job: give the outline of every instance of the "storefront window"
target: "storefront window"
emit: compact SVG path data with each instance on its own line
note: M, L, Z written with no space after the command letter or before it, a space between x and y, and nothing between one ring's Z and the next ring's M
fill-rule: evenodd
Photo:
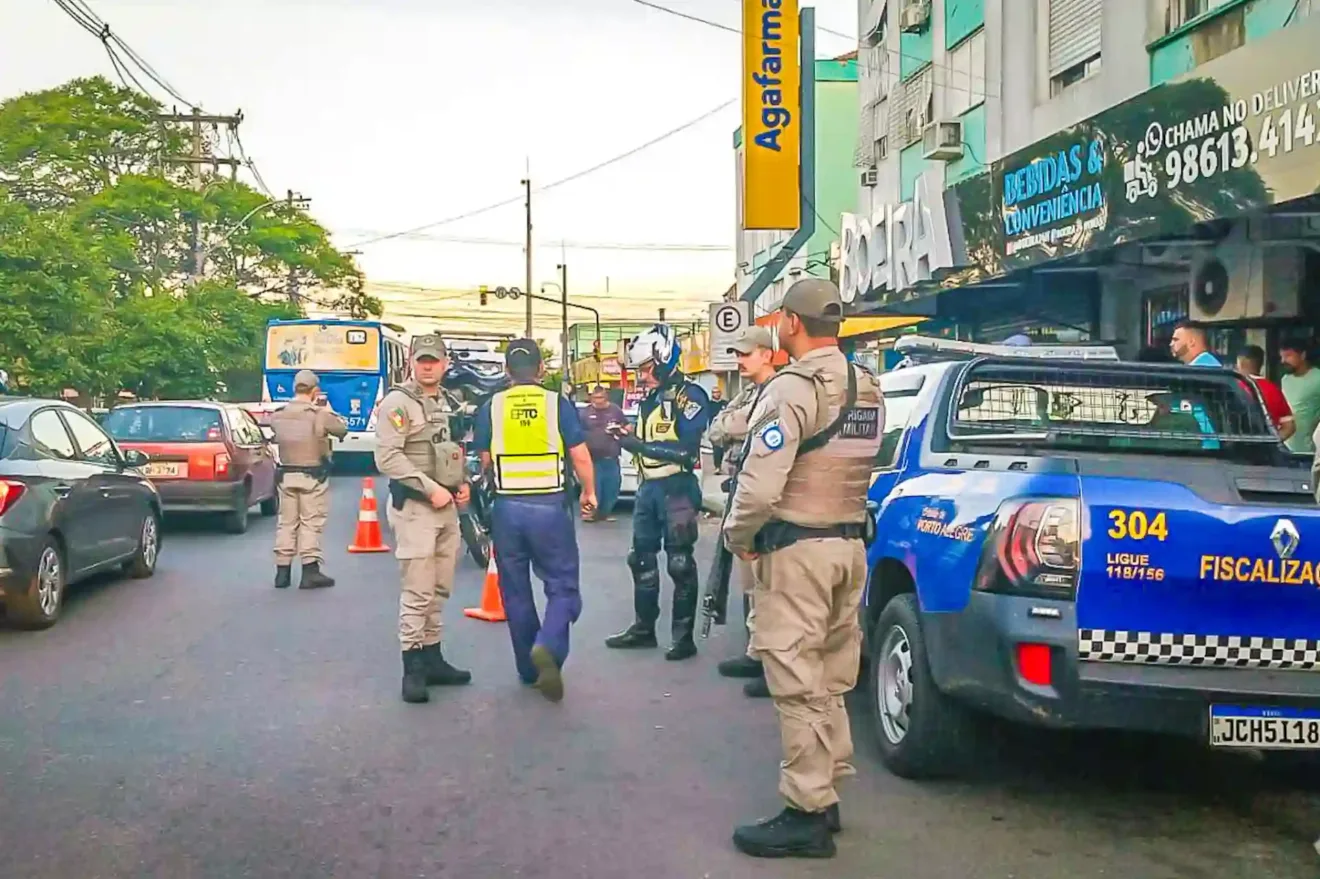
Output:
M1143 297L1144 349L1144 359L1153 360L1160 359L1160 354L1171 359L1169 348L1174 330L1179 322L1188 319L1189 297L1186 285L1146 292Z

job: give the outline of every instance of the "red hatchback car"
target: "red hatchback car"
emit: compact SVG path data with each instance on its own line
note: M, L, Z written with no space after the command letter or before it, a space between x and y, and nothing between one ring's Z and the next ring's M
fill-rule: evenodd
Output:
M250 507L259 503L263 515L272 516L278 512L276 460L268 437L254 419L238 405L204 401L135 403L116 407L105 418L102 425L122 449L134 449L148 454L150 461L140 469L158 489L165 512L224 512L227 531L234 533L246 532Z

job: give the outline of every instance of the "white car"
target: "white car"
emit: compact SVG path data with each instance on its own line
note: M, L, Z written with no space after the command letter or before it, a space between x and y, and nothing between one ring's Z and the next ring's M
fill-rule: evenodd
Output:
M639 483L639 476L633 456L625 454L621 456L621 474L620 497L635 497ZM635 431L637 423L637 409L624 413Z

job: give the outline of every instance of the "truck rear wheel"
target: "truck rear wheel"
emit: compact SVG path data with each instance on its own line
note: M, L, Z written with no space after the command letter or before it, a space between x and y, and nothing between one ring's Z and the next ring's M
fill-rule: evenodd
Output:
M915 594L905 593L894 596L877 619L871 640L868 695L876 728L876 741L882 762L896 775L910 780L957 776L976 754L975 727L971 713L939 690L930 671Z

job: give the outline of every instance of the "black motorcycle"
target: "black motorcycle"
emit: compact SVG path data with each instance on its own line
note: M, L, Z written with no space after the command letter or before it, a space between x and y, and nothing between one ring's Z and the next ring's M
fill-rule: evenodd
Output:
M443 381L444 387L454 396L461 407L462 414L456 434L464 438L466 479L470 492L468 504L460 510L459 524L461 534L469 555L478 566L484 569L489 565L492 542L491 533L491 514L494 496L489 479L482 469L479 457L471 447L472 433L477 411L496 393L510 386L510 379L496 364L456 359L451 365Z

